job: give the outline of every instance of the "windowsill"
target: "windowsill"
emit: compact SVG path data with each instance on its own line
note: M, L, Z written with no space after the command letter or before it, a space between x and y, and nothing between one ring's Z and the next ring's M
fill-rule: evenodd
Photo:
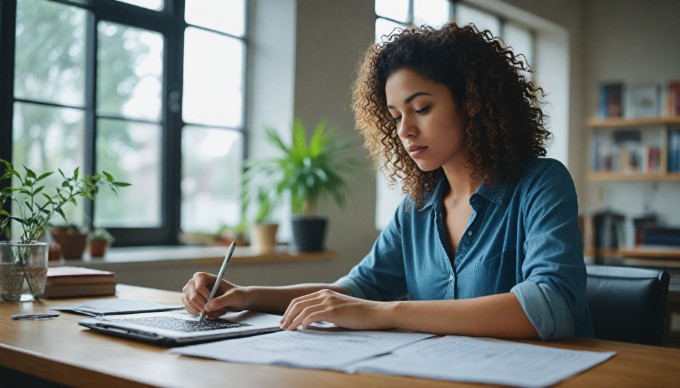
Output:
M181 266L201 264L221 264L228 248L224 246L149 246L147 247L122 247L109 249L103 258L92 258L86 252L81 259L72 259L49 262L49 266L84 266L105 269L144 267L151 265L168 267L173 266ZM278 246L273 254L256 254L251 247L236 247L231 265L239 265L273 263L330 260L338 257L338 253L334 251L312 252L291 252L288 246Z

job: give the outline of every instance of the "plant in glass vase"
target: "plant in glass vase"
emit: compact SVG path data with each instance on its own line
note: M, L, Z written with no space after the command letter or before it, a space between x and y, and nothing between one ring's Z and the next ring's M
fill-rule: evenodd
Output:
M4 171L0 177L0 181L8 180L9 184L2 188L0 195L0 283L3 299L15 301L32 301L40 298L44 291L47 268L48 244L39 241L52 218L60 217L68 224L63 208L68 204L77 204L77 199L84 197L92 201L100 187L106 187L117 193L118 189L130 185L115 180L109 173L103 172L92 175L80 174L79 168L75 168L72 175L67 175L58 169L60 177L54 187L50 187L46 184L47 180L55 172L46 172L39 175L32 170L24 166L23 173L14 168L10 162L0 159L0 163L4 166ZM10 224L14 222L20 231L14 234L17 238L11 239Z

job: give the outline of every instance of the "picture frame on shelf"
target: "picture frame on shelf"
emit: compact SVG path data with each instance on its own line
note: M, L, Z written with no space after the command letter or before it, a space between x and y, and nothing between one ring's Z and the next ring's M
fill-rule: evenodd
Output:
M644 118L659 117L661 114L661 89L659 83L646 82L648 83L634 83L628 86L628 108L627 106L628 117L633 118Z

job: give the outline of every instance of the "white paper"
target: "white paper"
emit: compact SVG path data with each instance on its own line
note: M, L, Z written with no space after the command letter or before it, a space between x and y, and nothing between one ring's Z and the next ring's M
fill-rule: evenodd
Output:
M73 305L51 308L54 310L94 316L122 314L152 312L174 310L184 308L180 305L166 305L158 303L138 300L132 300L116 298L117 299L101 299L78 303Z
M306 330L304 331L285 331L252 337L242 338L172 349L171 353L245 363L284 365L288 366L308 368L343 370L351 364L367 358L375 357L392 351L400 347L430 337L430 334L402 332L388 332L333 330Z
M435 379L529 387L542 387L551 385L590 368L612 357L616 352L598 352L569 350L491 339L454 336L427 339L397 350L392 354L355 363L348 372L362 372L420 377Z

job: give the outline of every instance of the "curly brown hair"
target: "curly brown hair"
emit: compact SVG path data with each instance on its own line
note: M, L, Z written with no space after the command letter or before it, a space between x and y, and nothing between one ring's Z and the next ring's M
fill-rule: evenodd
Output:
M409 69L432 81L448 86L467 123L464 136L467 167L471 168L473 178L490 185L515 178L529 158L546 155L545 143L553 136L544 126L545 115L541 109L538 94L544 96L543 90L528 81L521 71L532 71L522 60L487 31L480 32L474 25L459 26L452 22L438 29L424 26L408 28L392 34L380 43L369 47L358 70L358 76L352 87L352 106L355 116L357 128L364 138L364 145L376 162L386 174L392 186L398 177L403 179L403 191L421 207L428 193L433 190L441 174L439 169L429 172L420 170L405 150L398 135L396 125L387 108L385 88L387 78L397 70Z

